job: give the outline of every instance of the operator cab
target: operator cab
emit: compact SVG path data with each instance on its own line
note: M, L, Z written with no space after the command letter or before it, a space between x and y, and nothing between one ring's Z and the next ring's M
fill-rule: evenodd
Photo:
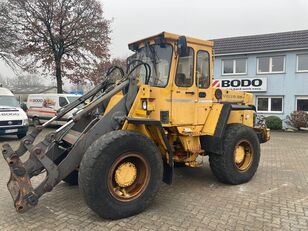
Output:
M143 83L155 87L166 87L168 83L172 81L173 79L169 81L170 77L175 71L174 82L178 87L189 87L195 84L200 88L208 88L210 84L210 57L212 50L213 43L209 41L200 40L163 32L163 33L129 44L129 49L135 52L133 55L128 58L128 64L132 64L133 67L139 60L150 65L150 77L148 81L145 78L147 72L146 68L140 67L138 72Z
M191 38L163 32L163 33L138 41L129 45L130 49L135 52L132 56L128 58L128 65L130 70L140 63L146 63L146 65L140 65L136 70L141 85L148 85L151 89L151 99L148 105L152 104L155 109L151 112L147 111L151 119L159 120L167 126L191 125L204 124L206 118L208 113L204 112L204 108L209 104L212 99L212 88L210 88L211 80L212 52L213 42ZM186 115L183 111L189 112ZM202 116L196 116L200 114L201 112Z

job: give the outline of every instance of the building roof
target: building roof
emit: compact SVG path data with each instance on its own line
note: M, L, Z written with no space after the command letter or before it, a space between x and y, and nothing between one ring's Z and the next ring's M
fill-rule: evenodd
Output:
M222 55L240 54L245 53L257 53L273 51L284 50L293 50L308 49L308 30L302 30L298 31L295 31L276 33L256 35L244 36L225 38L218 39L214 39L214 47L215 55L219 56Z
M8 88L15 94L34 94L43 93L54 88L57 88L54 86L21 86L12 86Z

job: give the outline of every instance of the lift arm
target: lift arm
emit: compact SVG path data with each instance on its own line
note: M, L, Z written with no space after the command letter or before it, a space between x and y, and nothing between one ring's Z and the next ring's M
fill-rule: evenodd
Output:
M125 119L136 96L138 90L136 78L132 77L128 78L130 72L118 85L108 86L107 80L77 100L68 105L54 117L38 128L34 128L33 132L23 138L17 150L15 152L8 143L3 145L2 153L10 168L11 174L9 181L7 185L14 202L14 206L18 212L22 212L26 211L37 204L40 197L45 193L50 191L63 179L79 166L81 160L86 150L97 138L110 131L119 129L122 123ZM43 141L35 145L32 144L44 126L45 127L53 121L62 117L77 106L83 103L92 96L93 101L78 113L74 115L73 119L68 122L54 132L48 134ZM99 107L120 91L123 91L128 88L127 94L107 113L103 115L97 114L93 116ZM79 139L72 145L68 145L61 139L73 128L81 128ZM33 188L30 179L35 175L42 173L45 169L48 174L38 187ZM28 151L30 153L28 161L23 162L19 158ZM66 156L58 165L55 160L64 155ZM94 99L99 92L103 92L100 96Z

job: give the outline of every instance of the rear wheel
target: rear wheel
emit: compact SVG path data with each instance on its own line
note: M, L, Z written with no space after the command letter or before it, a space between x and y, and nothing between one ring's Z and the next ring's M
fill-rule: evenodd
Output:
M220 182L231 184L239 184L244 183L250 180L254 175L258 167L259 162L260 158L260 146L258 138L256 134L253 129L243 125L237 124L232 124L227 127L224 138L223 143L223 154L219 154L211 153L209 156L210 166L213 173Z
M39 119L40 118L34 117L32 119L32 123L34 127L38 127L37 126L41 125L41 123Z
M138 133L130 131L114 131L104 135L93 143L86 152L81 163L79 173L79 186L86 202L89 207L99 215L104 218L111 219L117 219L127 217L138 213L147 208L154 198L159 188L162 179L163 165L161 156L158 149L152 140Z

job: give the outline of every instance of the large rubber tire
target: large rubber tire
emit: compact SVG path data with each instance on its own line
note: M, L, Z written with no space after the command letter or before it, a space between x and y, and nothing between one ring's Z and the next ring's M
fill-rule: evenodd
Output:
M221 155L213 153L209 153L209 159L211 170L218 180L224 183L231 184L235 185L247 182L253 177L258 167L260 158L260 147L259 140L256 134L252 128L239 124L233 124L227 126L223 142L223 154ZM242 171L235 161L235 150L238 145L236 144L247 144L249 150L251 148L252 157L250 157L250 161Z
M152 140L141 134L131 131L120 130L108 133L96 140L87 150L81 162L79 173L79 186L86 203L90 208L100 216L106 219L118 219L127 217L141 212L148 207L153 200L157 192L162 181L163 168L163 164L160 152ZM149 166L147 177L147 184L137 197L127 201L116 198L109 185L113 181L113 177L110 178L110 172L112 172L113 167L119 158L123 158L130 153L138 153L146 162ZM138 177L139 169L136 174Z

